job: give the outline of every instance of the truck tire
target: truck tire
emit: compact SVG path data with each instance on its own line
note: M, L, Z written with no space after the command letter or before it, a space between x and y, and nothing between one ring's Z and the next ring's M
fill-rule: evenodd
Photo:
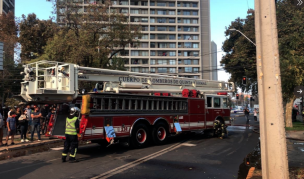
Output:
M132 147L137 148L142 148L147 146L149 141L149 131L148 127L144 124L141 123L136 125L135 126L132 131L131 139L131 143Z
M168 137L169 131L168 133L167 125L165 123L161 122L157 123L153 128L152 133L153 142L157 145L161 145L166 143Z

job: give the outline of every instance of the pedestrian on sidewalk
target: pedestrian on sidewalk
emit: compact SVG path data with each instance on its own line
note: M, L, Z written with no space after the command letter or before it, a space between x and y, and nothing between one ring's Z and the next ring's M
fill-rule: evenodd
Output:
M41 117L42 115L40 111L39 113L39 107L36 107L34 110L34 112L32 112L31 117L33 121L32 120L32 124L31 128L32 126L31 137L31 141L33 141L33 138L35 130L36 128L38 139L38 141L41 141L40 132L40 123Z
M4 123L4 119L2 115L1 114L0 112L0 146L4 145L3 144L2 141L3 135Z
M18 120L21 115L22 115L21 110L20 106L19 108L18 106L16 109L16 118L15 116L16 122L16 126L17 126L16 130L16 134L18 134L18 132L20 132L19 120Z
M257 116L258 112L256 108L254 110L254 121L257 121Z
M6 137L6 144L3 145L7 146L8 144L9 136L11 136L11 145L12 145L16 144L14 142L14 136L16 132L16 121L15 117L16 117L15 111L10 111L9 117L7 119L8 135Z
M245 107L244 112L246 120L246 127L249 127L249 111L247 107Z
M29 141L26 136L27 132L28 124L27 116L27 112L25 109L23 113L18 119L20 127L21 140L22 144L24 142L29 142Z
M29 134L31 131L32 120L31 116L32 110L30 106L31 105L27 105L26 109L24 109L28 112L27 113L28 127L27 129Z

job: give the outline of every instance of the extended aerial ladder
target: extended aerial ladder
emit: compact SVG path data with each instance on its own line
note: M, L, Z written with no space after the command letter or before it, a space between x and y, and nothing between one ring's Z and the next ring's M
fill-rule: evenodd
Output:
M25 76L21 85L21 92L20 96L27 102L33 101L38 102L69 102L76 98L80 91L78 87L79 81L84 81L97 82L96 90L100 92L127 93L145 94L156 93L168 93L177 95L181 95L184 90L195 90L198 94L202 95L206 93L230 92L234 91L234 84L230 82L196 79L165 75L114 70L86 67L82 67L75 64L51 61L41 61L25 65L24 66L24 72L21 73Z

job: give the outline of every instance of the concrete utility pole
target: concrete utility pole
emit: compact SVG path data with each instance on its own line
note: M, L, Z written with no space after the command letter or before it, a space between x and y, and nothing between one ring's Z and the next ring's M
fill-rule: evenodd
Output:
M260 123L262 173L263 179L289 179L285 130L284 127L284 122L282 98L281 85L280 68L278 46L278 39L275 0L255 0L255 21L257 60L257 71L259 95Z

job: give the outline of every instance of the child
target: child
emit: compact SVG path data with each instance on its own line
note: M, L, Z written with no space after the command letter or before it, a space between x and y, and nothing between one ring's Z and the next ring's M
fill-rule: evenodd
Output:
M16 115L14 111L10 111L10 112L9 116L7 120L8 134L6 137L6 144L3 145L7 146L8 144L9 136L11 136L11 141L12 139L11 145L12 145L16 144L14 142L14 136L16 132L16 121L15 119Z

